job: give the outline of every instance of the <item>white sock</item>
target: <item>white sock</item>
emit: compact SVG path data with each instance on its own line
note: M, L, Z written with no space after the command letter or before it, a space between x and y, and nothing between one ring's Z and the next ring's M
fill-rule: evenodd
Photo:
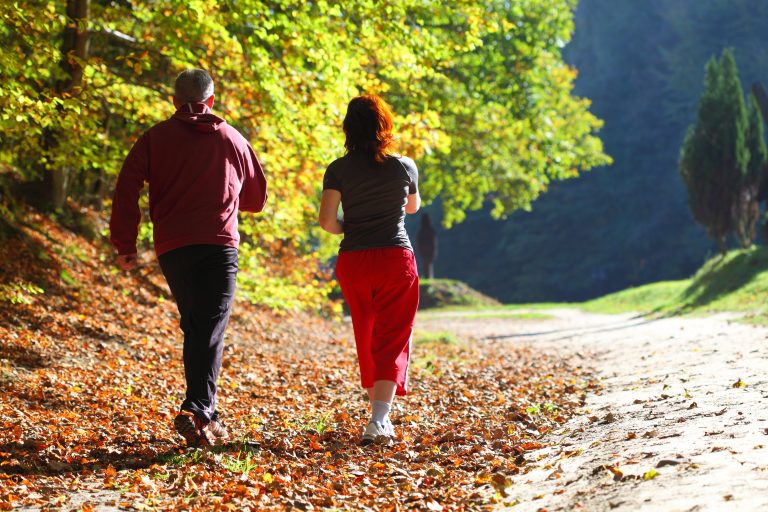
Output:
M383 424L388 420L388 415L391 407L389 403L383 401L377 400L372 400L372 417L371 421Z

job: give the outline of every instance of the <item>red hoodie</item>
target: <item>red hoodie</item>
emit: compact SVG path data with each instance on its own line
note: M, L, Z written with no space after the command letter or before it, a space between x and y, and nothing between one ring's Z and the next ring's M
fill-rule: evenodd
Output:
M194 244L208 244L237 247L239 240L237 210L259 212L263 210L267 196L266 180L261 166L251 146L241 134L216 115L203 103L185 104L169 119L154 126L142 135L128 154L119 175L114 195L112 213L110 221L111 241L120 254L136 254L136 241L141 214L138 205L139 194L145 182L149 183L150 217L153 223L155 251L158 256L173 249Z

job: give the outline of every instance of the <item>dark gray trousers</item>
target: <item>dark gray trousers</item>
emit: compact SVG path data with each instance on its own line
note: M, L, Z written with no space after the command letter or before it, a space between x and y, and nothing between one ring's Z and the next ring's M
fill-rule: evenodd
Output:
M176 301L180 317L180 325L184 335L183 356L187 390L181 409L192 412L203 421L209 421L218 417L216 406L217 382L222 360L224 334L229 318L235 291L235 284L238 267L238 252L236 248L214 245L191 245L172 250L159 257L161 268Z

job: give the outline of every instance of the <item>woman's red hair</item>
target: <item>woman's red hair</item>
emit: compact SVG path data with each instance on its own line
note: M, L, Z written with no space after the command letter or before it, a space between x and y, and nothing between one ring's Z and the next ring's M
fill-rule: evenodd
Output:
M346 136L345 147L348 152L359 150L369 155L374 162L381 164L392 153L394 146L394 137L392 133L393 125L393 113L390 106L380 97L376 95L371 94L355 97L350 102L343 123L343 129Z

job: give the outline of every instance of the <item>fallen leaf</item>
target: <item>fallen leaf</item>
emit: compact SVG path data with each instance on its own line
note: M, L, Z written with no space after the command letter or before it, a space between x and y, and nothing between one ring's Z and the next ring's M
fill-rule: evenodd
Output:
M652 468L645 473L643 475L643 480L650 480L655 478L660 474Z
M426 503L427 509L438 512L443 510L445 508L434 500L428 500Z

